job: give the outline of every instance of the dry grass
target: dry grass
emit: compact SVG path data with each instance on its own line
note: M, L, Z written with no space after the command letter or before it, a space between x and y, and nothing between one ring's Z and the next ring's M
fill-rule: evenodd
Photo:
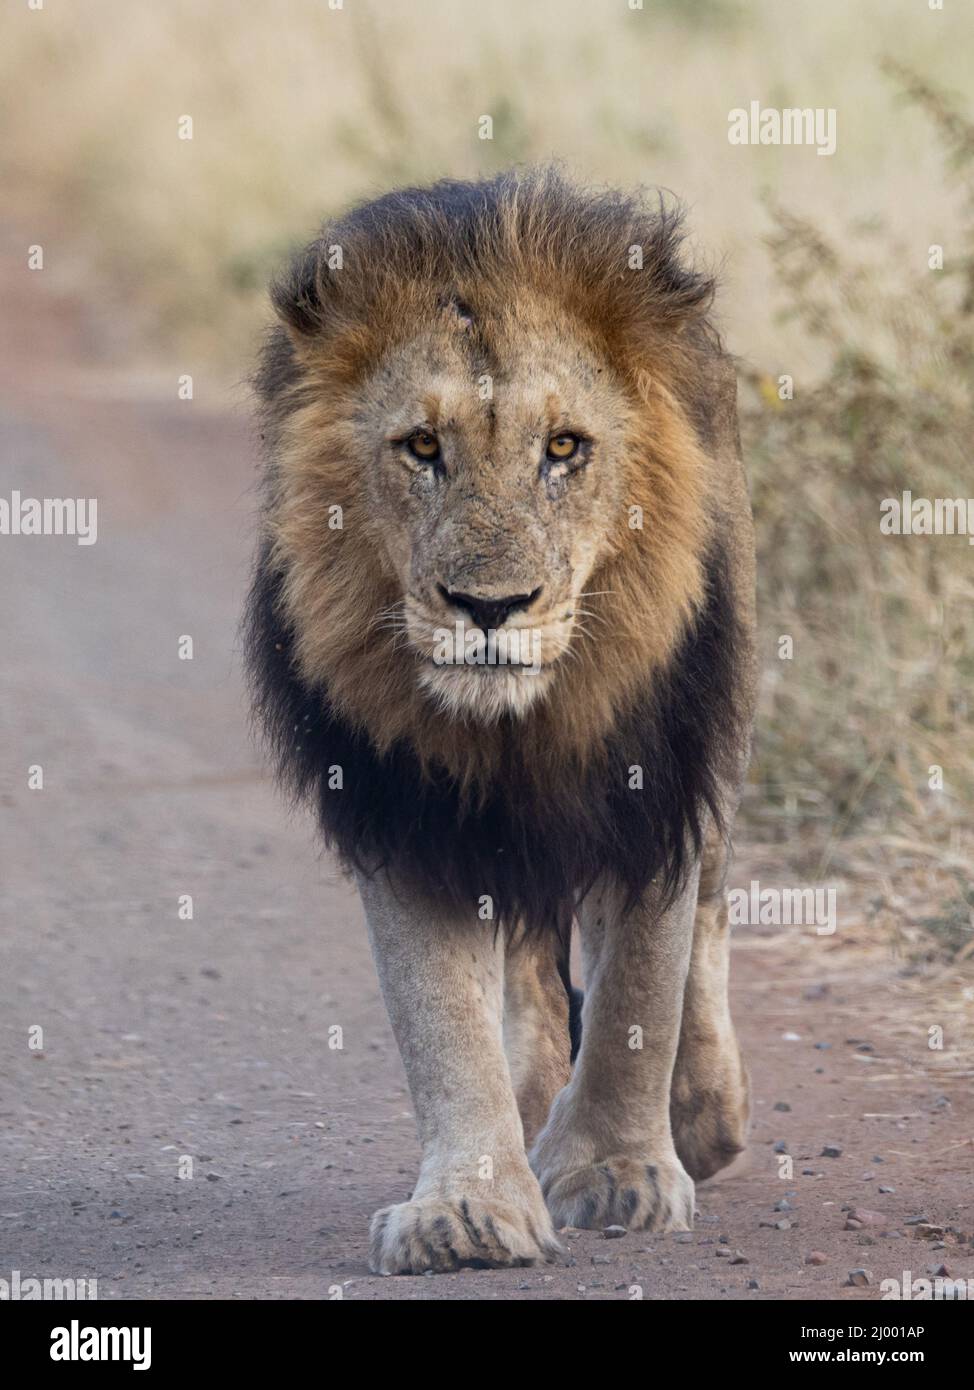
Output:
M974 677L974 557L966 536L891 536L880 534L880 501L907 491L929 498L966 498L973 492L970 450L974 420L974 125L933 89L898 67L890 75L930 117L970 217L953 232L944 271L931 271L919 253L908 276L877 228L850 248L838 248L808 223L777 206L768 248L778 276L788 289L792 318L822 347L829 366L819 379L782 403L772 382L753 373L754 404L745 416L745 437L759 537L760 602L766 679L752 815L803 851L801 858L824 872L855 836L913 849L906 862L970 863L969 810L974 789L970 694ZM794 639L794 660L777 659L777 639L785 633ZM932 790L932 767L943 768L943 790ZM968 893L962 886L957 899L969 920Z
M47 0L44 10L11 9L0 59L1 176L15 188L22 221L56 277L71 265L139 323L143 348L186 371L240 373L264 314L263 284L287 247L347 202L405 181L478 174L555 154L594 181L660 183L690 201L695 237L726 263L722 325L752 384L744 426L759 532L765 705L749 813L752 827L782 842L794 863L825 873L844 855L882 856L882 845L916 846L906 861L939 859L959 879L956 907L930 913L953 927L970 900L968 812L974 781L969 692L974 674L972 550L962 537L881 537L879 501L907 489L930 498L970 494L974 347L974 134L962 111L938 93L965 89L973 24L960 4L932 12L923 0L828 0L784 6L777 0L648 0L635 12L623 0L349 1L335 11L323 0L208 0ZM727 143L727 112L756 98L765 104L836 107L839 151L829 159L802 148L734 148ZM795 377L795 400L780 403L771 385L783 372ZM927 270L929 244L945 246L947 271ZM794 661L777 660L778 635L794 637ZM930 765L944 767L945 791L928 789ZM194 140L177 139L177 119L193 116ZM494 140L478 140L478 119L493 116Z

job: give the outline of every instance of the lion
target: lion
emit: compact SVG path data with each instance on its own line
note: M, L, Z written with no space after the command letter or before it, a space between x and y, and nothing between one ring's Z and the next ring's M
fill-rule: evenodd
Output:
M662 198L580 187L555 168L391 192L328 225L271 289L277 317L257 377L266 461L259 548L245 631L256 717L285 786L314 807L325 840L358 884L383 995L409 1082L423 1154L412 1196L374 1214L369 1266L381 1275L529 1264L558 1256L560 1228L620 1226L657 1232L692 1228L696 1183L729 1163L746 1145L750 1083L728 1010L728 925L723 893L731 824L748 764L754 705L754 544L737 427L735 368L710 320L714 279L686 263L682 214ZM585 997L572 986L568 952L577 923Z

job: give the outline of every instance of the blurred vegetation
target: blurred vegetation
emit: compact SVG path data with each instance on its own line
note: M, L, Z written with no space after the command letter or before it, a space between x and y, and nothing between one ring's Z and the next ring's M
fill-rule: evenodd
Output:
M785 7L775 0L647 0L637 10L618 0L347 0L336 10L327 0L165 0L49 0L42 10L7 6L0 57L0 177L32 236L47 241L52 276L70 264L100 269L105 301L139 317L140 341L238 378L241 352L266 313L263 286L285 251L350 202L402 183L489 173L513 163L562 158L583 180L665 186L690 201L695 241L730 268L720 306L731 345L761 363L786 354L796 375L825 365L801 333L775 321L761 236L767 221L759 190L770 187L785 208L812 208L825 233L844 236L843 218L883 213L904 233L919 206L931 226L953 225L953 193L938 180L917 122L897 109L875 63L885 33L918 70L937 71L960 86L966 81L971 26L957 5L935 15L915 0L824 0ZM750 101L836 107L840 146L830 159L810 149L733 148L727 142L727 112ZM193 118L193 140L176 138L184 114ZM493 117L493 140L478 138L481 116Z
M971 489L972 385L974 378L974 129L963 109L940 91L967 81L971 30L960 5L936 13L914 0L827 0L786 7L773 0L646 0L642 11L615 0L497 0L488 7L449 0L349 0L337 11L321 0L209 0L73 0L72 5L10 10L0 60L0 173L31 241L45 241L51 275L97 285L146 353L199 374L244 376L266 309L264 285L290 245L349 202L406 182L489 173L513 162L562 157L582 178L624 184L657 183L690 198L693 236L725 263L720 326L742 361L742 426L759 538L762 705L754 775L745 804L749 833L780 841L792 863L823 874L865 843L877 854L970 858L969 809L974 782L971 549L964 538L881 536L879 502L888 496L967 497ZM727 111L751 101L837 108L838 151L829 159L806 149L728 146ZM928 244L944 244L945 269L927 269ZM778 659L778 636L794 638L794 660ZM778 377L794 377L794 400L779 400ZM944 791L929 790L929 767L944 767ZM176 139L183 114L194 119L193 141ZM477 139L482 115L493 116L494 139Z
M775 226L767 241L775 271L788 293L787 315L826 347L828 368L813 385L797 386L793 400L779 400L777 381L753 372L743 430L759 543L759 604L766 680L750 815L776 835L799 838L803 857L824 874L842 838L870 829L880 835L913 837L917 850L956 847L948 827L967 828L974 791L974 745L970 739L974 660L974 571L966 536L889 536L879 532L880 501L888 497L966 498L974 493L971 447L974 437L974 125L941 94L900 65L886 64L890 76L934 121L953 172L970 198L970 215L945 250L944 269L932 270L918 254L913 277L889 276L890 257L874 227L856 242L857 257L832 245L810 224L770 201ZM786 633L794 639L793 661L777 659L777 639ZM943 768L943 790L930 789L930 768Z

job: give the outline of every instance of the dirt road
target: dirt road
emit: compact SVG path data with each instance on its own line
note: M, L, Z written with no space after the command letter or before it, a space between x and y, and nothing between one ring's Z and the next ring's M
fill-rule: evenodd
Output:
M234 415L197 371L192 402L176 399L182 364L139 375L95 317L26 268L16 236L0 258L8 329L0 360L0 441L5 495L98 498L98 543L80 547L72 537L0 536L4 660L2 703L3 968L0 983L0 1276L97 1277L99 1297L439 1299L562 1298L878 1298L880 1281L945 1265L955 1277L974 1276L970 1053L974 968L914 973L875 942L881 931L866 911L876 886L844 886L835 936L778 928L741 930L734 953L734 1005L753 1074L754 1129L742 1170L699 1190L699 1221L693 1235L568 1235L571 1262L542 1269L379 1280L367 1274L366 1239L370 1212L407 1195L417 1159L409 1097L379 996L356 899L317 850L308 820L290 816L259 768L248 737L235 634L251 548L253 466L244 404ZM780 851L742 850L733 883L788 881ZM868 1286L845 1286L851 1269L871 1270ZM929 1027L945 1028L943 1051L928 1049ZM867 1211L865 1223L847 1230L848 1207ZM43 789L28 788L28 768L41 766ZM193 660L178 657L183 637L193 637ZM334 1024L342 1027L343 1049L328 1046Z

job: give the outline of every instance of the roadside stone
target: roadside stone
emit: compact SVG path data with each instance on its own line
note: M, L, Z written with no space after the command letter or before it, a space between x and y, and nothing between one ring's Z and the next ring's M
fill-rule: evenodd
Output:
M860 1230L867 1226L882 1226L888 1219L885 1214L862 1208L854 1208L849 1212L844 1229L849 1230Z
M945 1229L941 1226L926 1222L920 1222L913 1225L913 1234L915 1239L942 1240L945 1234Z
M819 1266L823 1265L827 1263L827 1256L824 1252L818 1251L811 1251L806 1256L804 1261L806 1265Z
M850 1271L845 1287L868 1287L873 1283L874 1277L872 1271L864 1268L860 1268Z
M843 1151L841 1147L835 1144L826 1144L822 1150L820 1156L831 1158L837 1158L841 1155Z
M611 1225L603 1229L602 1234L603 1238L607 1240L614 1240L619 1239L628 1234L627 1228L621 1225Z

